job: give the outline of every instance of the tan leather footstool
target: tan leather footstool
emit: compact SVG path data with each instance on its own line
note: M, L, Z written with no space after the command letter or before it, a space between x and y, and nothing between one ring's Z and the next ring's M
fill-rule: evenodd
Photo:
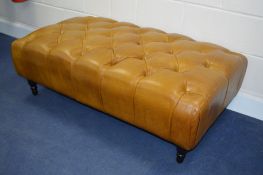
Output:
M186 152L194 148L215 120L237 93L240 88L247 66L247 61L244 56L213 44L195 41L188 37L177 34L169 34L159 30L150 28L141 28L133 24L115 21L110 19L93 17L77 17L52 25L42 28L24 37L13 42L12 47L13 60L18 74L29 80L33 95L37 94L36 82L53 89L78 101L105 112L154 134L178 146L177 158L178 162L183 162Z

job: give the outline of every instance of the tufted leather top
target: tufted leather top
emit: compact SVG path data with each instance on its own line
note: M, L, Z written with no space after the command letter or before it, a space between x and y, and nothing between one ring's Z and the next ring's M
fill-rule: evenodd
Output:
M195 41L188 37L177 34L169 34L159 30L150 28L141 28L133 24L115 21L107 18L89 17L76 17L40 29L23 38L16 40L12 46L13 59L17 72L28 79L35 81L86 104L103 111L157 135L180 146L185 149L190 150L196 145L207 130L239 90L246 70L247 62L245 57L214 44Z

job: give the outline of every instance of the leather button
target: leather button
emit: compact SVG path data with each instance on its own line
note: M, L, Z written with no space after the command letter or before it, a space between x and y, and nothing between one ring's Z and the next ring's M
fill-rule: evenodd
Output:
M210 63L209 62L205 62L204 65L205 68L210 68Z

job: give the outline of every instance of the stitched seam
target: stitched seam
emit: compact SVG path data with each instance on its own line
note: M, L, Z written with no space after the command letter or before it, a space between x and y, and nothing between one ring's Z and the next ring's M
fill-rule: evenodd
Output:
M177 106L181 100L182 98L186 93L185 91L179 98L176 103L175 103L171 109L171 111L169 115L169 139L172 140L171 136L172 124L172 120L174 112Z
M144 77L139 77L141 78L137 79L133 92L133 123L135 123L135 97L137 90L138 87L140 82Z
M102 95L102 83L104 76L104 72L105 70L103 66L100 66L99 69L99 73L100 71L99 76L100 76L99 79L99 93L101 105L103 110L104 110L104 105Z
M204 102L199 106L198 107L198 122L195 134L194 139L194 145L196 143L197 139L197 137L199 129L201 118L201 111L200 110L202 105L203 107ZM192 137L192 132L193 126L191 125L190 131L189 142L189 144Z
M174 54L175 60L176 58L177 66L177 71L180 72L179 67L180 69L179 61L177 55ZM172 49L172 51L173 51L173 50Z
M201 116L201 111L200 113L201 105L202 107L205 102L204 101L206 101L207 105L208 103L209 105L208 100L204 95L198 93L192 92L189 93L194 94L201 96L204 100L203 103L200 105L198 105L198 123L194 139L194 143L196 143L197 135L198 132L201 119L200 120ZM193 127L194 126L190 125L190 134L188 140L188 144L189 144L192 137L192 129Z

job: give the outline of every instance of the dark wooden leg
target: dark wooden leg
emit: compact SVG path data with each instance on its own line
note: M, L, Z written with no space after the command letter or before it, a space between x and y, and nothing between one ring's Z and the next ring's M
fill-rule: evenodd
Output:
M33 95L36 96L38 93L37 85L34 81L28 80L28 84L29 84Z
M178 163L182 163L183 162L186 155L188 151L183 149L179 147L177 147L177 150L176 159Z

